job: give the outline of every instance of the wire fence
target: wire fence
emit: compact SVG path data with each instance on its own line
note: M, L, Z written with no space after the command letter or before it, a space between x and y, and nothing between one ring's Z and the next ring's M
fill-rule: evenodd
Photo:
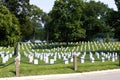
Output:
M8 67L13 64L15 63L15 61L11 61L13 62L9 62L8 64L0 64L0 69L2 69Z

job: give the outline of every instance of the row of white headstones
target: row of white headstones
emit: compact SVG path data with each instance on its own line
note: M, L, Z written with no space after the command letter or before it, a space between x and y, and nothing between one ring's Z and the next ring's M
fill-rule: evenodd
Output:
M9 62L9 58L10 60L13 56L14 52L10 52L8 51L6 52L0 52L0 55L2 59L2 63L5 64L8 60Z
M67 64L69 63L69 59L71 63L72 61L73 63L73 55L77 55L77 57L79 57L81 53L80 52L78 53L74 53L76 52L72 53L71 52L65 53L34 53L36 54L32 53L28 54L29 53L24 52L25 57L29 58L29 61L30 63L34 62L34 64L38 64L38 60L39 58L42 62L43 61L46 63L54 64L57 59L63 59L64 63ZM109 60L108 61L112 60L112 62L115 62L118 58L118 57L117 53L110 53L108 52L107 54L103 52L101 52L101 56L104 56L102 57L101 57L101 61L104 62L105 62L105 59ZM2 58L2 63L6 63L11 57L12 59L13 53L2 53L0 54ZM86 62L85 61L86 52L84 52L80 58L80 62L82 63ZM89 57L91 62L94 63L95 62L95 58L94 58L92 53L90 51ZM100 53L96 52L95 53L95 54L98 60L99 58L100 60ZM18 56L19 58L20 61L20 52ZM53 59L48 58L51 57L52 55ZM34 59L35 58L36 58L38 59Z
M59 47L55 48L54 46L54 48L50 50L51 49L49 49L44 50L43 48L43 52L57 52L61 51L66 52L79 52L90 51L88 52L92 51L105 50L112 51L116 51L120 50L120 43L118 42L102 43L104 42L99 43L97 42L82 42L81 45L76 46L71 49L68 47ZM42 47L43 44L28 44L29 47L28 49L26 45L26 49L29 51L30 48L31 50L31 48L36 46L41 47Z
M86 53L87 52L85 52L82 54L80 52L77 51L79 50L80 48L82 52L83 49L85 49L85 51L86 51L86 44L88 45L89 52L90 50L91 49L95 50L95 47L98 51L98 49L103 47L106 51L106 48L111 48L115 47L116 49L116 46L119 50L119 42L111 43L103 43L91 42L85 43L87 42L83 43L85 42L82 42L83 45L82 44L81 48L80 47L79 45L77 48L75 46L70 53L69 51L69 48L68 47L66 48L60 47L62 48L57 47L59 48L54 48L50 50L49 49L43 50L43 53L35 52L37 51L33 50L32 51L29 49L35 46L43 46L40 44L34 44L36 45L32 44L28 44L29 48L25 45L27 44L23 45L27 51L28 52L24 52L24 55L29 58L29 61L30 63L33 62L36 64L38 64L38 59L35 59L34 61L35 56L36 58L40 58L40 60L42 60L46 63L55 64L53 63L57 60L55 59L61 59L61 56L65 64L68 64L70 59L70 62L73 62L73 55L76 54L80 58L80 62L83 63L84 63L86 59L85 60ZM117 53L113 53L115 52L111 53L107 52L108 53L100 52L101 53L95 52L95 54L99 60L100 59L102 62L106 62L105 61L107 58L110 62L111 59L113 63L118 58ZM90 60L93 64L95 62L95 58L93 56L92 52L90 52ZM55 55L51 57L54 57L54 59L50 59L49 56L51 55ZM90 47L90 45L92 45L95 45L91 47L93 48ZM23 46L22 49L24 49ZM65 55L68 54L67 56ZM80 57L81 54L82 56ZM84 44L85 46L83 46ZM61 51L63 52L60 52ZM71 53L72 52L74 53ZM101 56L103 57L100 57Z
M115 54L114 52L112 53L106 52L108 53L100 52L101 53L95 52L95 54L97 58L98 59L102 61L103 62L105 62L105 60L111 61L110 60L113 62L115 62L118 58L118 53L116 52ZM94 59L92 52L89 53L89 58L92 63L96 62L95 61L95 57ZM85 61L86 52L84 52L81 57L81 63L84 63Z
M79 46L76 48L75 46L72 50L73 53L69 52L66 51L70 51L68 47L66 48L60 47L62 48L55 48L52 50L47 49L46 52L47 52L46 54L44 50L42 54L34 51L33 49L31 53L30 48L34 47L35 46L41 46L41 44L37 44L33 45L35 44L31 44L27 45L29 46L29 49L26 45L26 44L22 46L26 46L25 47L30 54L29 55L28 53L29 57L27 56L25 57L27 57L31 60L28 62L32 62L34 59L34 54L35 56L35 57L40 58L42 59L39 59L45 61L45 63L48 63L49 61L49 55L52 55L50 54L54 55L54 59L50 59L50 64L54 64L55 60L56 62L57 56L58 54L58 59L62 59L59 57L62 56L63 60L65 63L66 65L69 61L68 60L70 59L70 62L73 62L73 54L81 55L80 54L80 52L78 52L79 48L82 52L84 48L85 50L86 51L86 44L88 45L89 52L91 48L92 49L95 50L95 49L99 50L97 49L103 47L106 49L107 48L111 48L118 47L119 50L119 45L118 41L117 43L110 43L106 44L108 43L103 44L105 43L90 42L87 43L87 42L82 42L82 46L81 47ZM104 57L101 57L101 61L104 62L106 58L107 59L110 60L110 59L114 62L116 59L117 61L117 53L110 53L108 52L107 54L103 52L100 53L96 52L95 53L96 55L99 60L100 56L99 58L100 54ZM2 57L2 63L6 63L11 57L12 59L13 53L14 52L10 53L9 51L7 52L0 52L0 56ZM82 63L86 62L85 61L86 52L85 51L81 56L80 61ZM94 58L92 53L90 52L90 60L93 64L95 62L95 58ZM55 53L57 50L57 52L59 51L63 51L60 53ZM36 64L38 61L36 58L35 60ZM69 54L68 59L67 56L65 54ZM43 60L42 57L39 56L42 55L43 55ZM27 52L24 52L24 54L27 54ZM20 53L19 55L19 61L20 59ZM54 52L54 53L50 53L52 52L50 51ZM79 53L75 53L75 51L77 52ZM30 57L30 55L31 55L33 56ZM54 44L55 43L51 44L54 45ZM92 47L89 46L92 45ZM21 48L24 49L24 47ZM38 56L35 55L38 54ZM85 46L83 46L84 44Z
M40 64L37 62L42 61L43 61L48 64L56 64L54 63L58 60L61 60L62 59L64 63L65 64L69 64L69 62L73 62L73 55L75 55L79 58L80 62L81 63L85 63L85 61L88 61L88 59L87 59L84 57L88 54L85 52L82 54L80 52L76 52L72 53L71 52L65 53L28 53L24 52L24 56L28 58L29 59L29 63ZM101 62L105 62L105 60L111 61L114 62L118 59L118 54L113 52L114 53L108 53L110 52L106 53L102 52L101 53L95 52L95 54L94 56L92 52L89 53L89 60L89 61L93 63L95 62L95 57L97 58L96 61L98 58Z
M38 64L39 59L41 61L43 61L48 64L55 64L55 61L62 59L66 65L67 64L69 63L69 58L72 63L73 61L73 57L70 56L74 55L70 52L68 53L29 53L31 54L24 52L25 57L29 58L29 62L32 63L33 61L34 64ZM51 57L52 57L52 58L51 59ZM34 60L34 58L35 58L35 59Z

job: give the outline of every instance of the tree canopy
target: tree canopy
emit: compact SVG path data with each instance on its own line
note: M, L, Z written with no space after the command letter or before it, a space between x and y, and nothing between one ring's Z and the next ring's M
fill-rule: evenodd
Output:
M120 33L119 35L120 29L120 0L115 0L115 3L117 7L118 11L113 11L115 12L111 15L115 15L111 17L114 19L110 22L114 23L111 25L114 27L115 31L114 30L115 34L115 37L119 39L120 41Z
M18 20L15 16L15 15L10 12L6 7L0 6L0 45L7 46L8 45L13 46L18 40L19 42L20 36L21 32L20 34L20 28Z
M106 5L101 2L96 2L93 0L89 0L91 1L87 2L84 0L56 0L52 9L48 14L44 12L38 7L30 4L30 0L0 0L0 21L1 19L0 26L0 44L3 45L11 45L18 41L19 40L23 41L30 40L34 41L37 37L37 39L45 40L45 37L47 41L67 42L66 43L73 41L79 41L83 40L90 41L94 40L98 37L106 39L107 42L109 42L111 37L112 37L116 38L120 40L120 33L119 35L120 29L120 0L114 0L116 5L118 9L118 11L111 9Z
M5 0L7 1L3 2L5 7L6 6L18 19L20 24L21 36L22 36L21 39L23 41L33 39L34 34L35 32L36 26L39 27L37 26L41 27L41 18L44 12L39 8L37 6L33 5L30 4L30 0Z
M70 41L74 41L85 37L85 31L82 27L81 29L82 22L80 21L82 13L82 8L84 7L83 3L84 4L82 0L56 0L53 8L51 12L50 11L51 23L50 21L51 27L50 25L51 29L50 27L51 33L50 31L51 40L58 41L66 41L66 42Z
M92 40L96 37L101 37L97 35L101 35L102 38L105 34L106 33L110 32L111 29L110 28L109 24L107 24L107 21L106 23L108 15L111 9L108 8L108 6L100 2L91 1L89 2L85 2L85 9L84 7L83 12L82 16L83 14L82 19L83 23L83 27L86 31L86 40ZM100 34L105 33L102 35Z

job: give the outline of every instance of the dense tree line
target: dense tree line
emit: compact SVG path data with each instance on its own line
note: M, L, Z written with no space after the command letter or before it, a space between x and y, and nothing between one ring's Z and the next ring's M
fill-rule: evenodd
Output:
M83 0L56 0L52 9L49 13L46 13L36 6L30 4L30 0L0 0L0 21L1 19L0 26L0 45L14 45L16 42L21 41L26 41L30 40L34 42L35 39L39 39L41 40L63 42L79 41L83 40L88 41L94 40L97 38L101 38L105 39L106 38L107 43L110 39L110 37L116 38L120 40L120 33L119 35L120 29L120 0L115 0L115 3L118 9L117 11L114 10L109 8L108 6L100 2L96 2L92 0L91 0L88 2L87 2Z
M0 25L2 27L0 27L2 30L4 26L5 28L5 30L10 32L7 34L5 34L5 32L1 30L0 34L1 34L0 38L1 38L0 42L2 46L4 43L7 47L7 45L12 45L13 47L15 43L19 41L26 41L31 40L32 42L35 38L37 34L37 37L39 34L39 37L41 33L38 31L41 31L42 27L42 22L43 22L42 18L45 14L41 9L34 5L31 5L29 0L1 0L0 3L0 11L1 10L5 9L13 15L13 16L10 16L11 17L10 21L11 19L11 22L8 22L7 19L8 18L4 12L1 12L0 13L4 13L3 14L4 17L0 16L1 20L0 18L1 21L3 17L4 23L7 25ZM16 30L20 33L11 33L13 32L9 29L7 28L11 28L10 26L14 27L15 28L17 27L18 29ZM13 44L13 41L9 38L4 37L8 35L16 35L16 38L15 36L13 37L17 40L16 41L15 40ZM6 22L4 19L5 15L6 17ZM17 22L18 24L18 26L14 23ZM14 16L15 18L15 19L12 17ZM1 8L1 7L3 7L5 8ZM18 35L19 37L19 38L17 37ZM15 22L12 22L13 21ZM12 24L14 25L11 25ZM5 35L2 35L3 34Z
M106 40L107 42L110 41L110 37L120 39L119 34L120 30L119 23L120 23L119 16L120 0L115 0L115 2L118 8L118 11L114 11L114 10L110 8L106 5L100 2L96 2L92 0L88 1L90 2L86 2L83 0L56 0L52 10L49 14L50 20L48 23L49 24L47 28L46 26L47 32L48 34L49 32L49 40L52 41L78 41L82 40L89 41L94 40L97 38L101 38Z
M4 45L3 46L15 44L20 38L20 33L21 35L20 31L18 19L12 14L10 12L8 9L2 6L0 6L0 45Z

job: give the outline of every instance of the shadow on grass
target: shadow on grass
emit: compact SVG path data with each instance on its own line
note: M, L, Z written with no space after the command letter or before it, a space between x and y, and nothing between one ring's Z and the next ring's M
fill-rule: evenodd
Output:
M16 72L14 71L9 71L12 73L15 75L16 75Z
M6 65L4 64L0 64L0 68L2 65L2 67Z
M5 65L6 64L1 64L0 67L0 69L7 67L15 63L14 62L14 61L10 63Z

